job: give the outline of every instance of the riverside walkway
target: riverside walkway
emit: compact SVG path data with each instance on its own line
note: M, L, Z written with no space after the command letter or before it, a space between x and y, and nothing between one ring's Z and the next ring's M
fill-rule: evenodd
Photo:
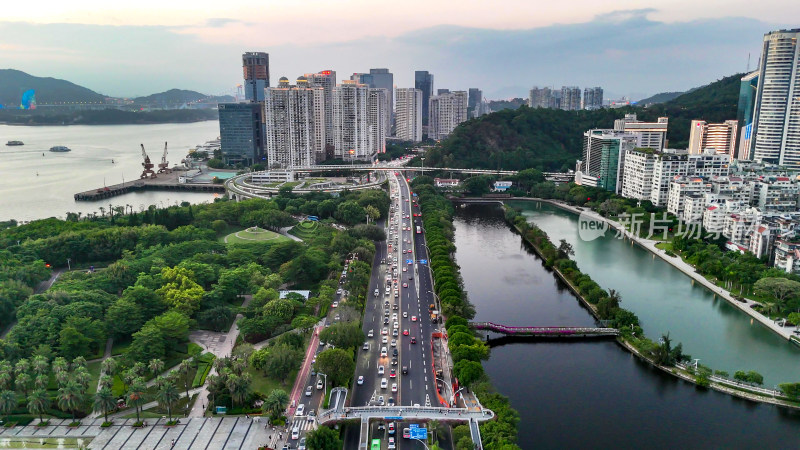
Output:
M531 336L552 338L587 337L611 337L619 335L619 330L614 328L574 327L519 327L509 326L487 322L470 322L469 326L474 329L479 330L485 330L508 335L517 336Z

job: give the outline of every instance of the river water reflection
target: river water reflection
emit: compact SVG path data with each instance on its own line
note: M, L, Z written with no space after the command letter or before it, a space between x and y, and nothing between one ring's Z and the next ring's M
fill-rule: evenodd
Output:
M519 443L524 448L584 448L588 447L647 448L690 448L797 447L799 442L800 415L780 408L743 401L712 391L701 390L652 368L634 357L612 341L536 342L511 343L493 348L485 367L496 388L509 397L521 416ZM515 325L592 325L594 321L573 296L561 286L516 234L504 223L501 209L494 205L472 205L456 210L456 258L464 278L465 288L477 311L476 319ZM576 227L569 217L550 211L558 232L545 228L556 241L559 232L567 234ZM582 252L574 242L580 267L589 272L589 266L580 259ZM620 255L606 253L615 264ZM632 296L632 292L623 291L623 301ZM590 273L601 285L606 286L600 277ZM541 213L531 212L532 219Z

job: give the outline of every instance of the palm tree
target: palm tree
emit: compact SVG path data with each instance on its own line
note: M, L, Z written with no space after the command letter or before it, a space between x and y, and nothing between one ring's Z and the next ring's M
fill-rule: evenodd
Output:
M73 376L80 386L81 385L84 390L88 390L88 385L91 380L91 375L86 368L80 367L74 372Z
M80 406L82 404L83 398L81 386L75 380L70 380L65 383L65 385L58 390L58 405L61 410L71 412L73 421L74 423L76 421L75 412Z
M140 422L140 416L139 407L144 404L144 396L146 392L146 385L142 378L136 378L132 383L130 389L128 393L128 402L135 407L136 411L137 418L137 422Z
M241 376L246 368L246 360L238 358L237 358L233 360L232 359L230 366L232 371L238 375Z
M45 374L40 374L42 375L38 375L34 381L34 384L35 388L40 389L45 389L48 387L49 383L49 376Z
M215 402L216 396L219 392L219 385L220 377L217 375L207 375L206 380L207 390L211 396L211 400L210 404L215 406Z
M144 376L147 370L147 366L142 362L136 362L132 368L131 369L136 375L138 377Z
M43 422L42 415L45 410L49 407L50 403L50 399L45 389L35 389L28 397L28 410L31 414L38 415L41 423Z
M23 358L19 360L18 360L14 368L16 375L20 375L20 374L29 372L30 370L30 363L28 359L24 358Z
M161 405L167 407L169 420L171 423L171 414L172 406L179 400L180 396L178 389L176 388L174 384L170 382L165 382L167 383L163 384L156 394L156 398Z
M35 373L39 376L47 374L49 367L49 362L46 356L38 355L33 358L32 367Z
M116 406L116 400L113 393L109 387L104 387L96 392L94 399L93 409L96 411L102 411L104 414L105 422L108 422L108 411L114 409Z
M63 372L67 371L69 365L64 357L58 357L53 360L52 366L52 370L56 375Z
M272 417L277 417L285 410L289 402L289 396L283 389L274 389L269 395L262 405L262 411L269 414Z
M158 376L157 376L153 383L156 387L157 389L161 389L164 385L172 382L167 378L160 375Z
M616 303L621 303L622 299L621 298L621 294L617 291L614 289L608 289L608 297L612 300L618 302Z
M79 357L74 358L72 362L72 369L74 370L79 367L87 368L86 367L87 363L86 359L82 356L77 356Z
M106 374L110 375L114 375L117 367L117 361L113 357L109 357L101 362L101 371Z
M108 388L110 389L113 385L113 377L107 374L103 374L99 379L98 385L100 389L104 388Z
M24 396L27 396L30 386L32 380L30 376L26 373L20 373L16 378L15 383L18 390L22 392Z
M8 389L10 385L13 378L12 372L6 369L0 368L0 389Z
M0 392L0 414L8 415L18 406L17 396L16 392L11 390L7 390Z
M163 371L164 367L164 362L160 359L151 359L148 365L148 369L152 372L154 377L156 377Z
M55 374L55 378L59 387L59 388L64 386L70 379L70 374L66 371L62 371Z
M191 368L191 361L185 358L179 365L178 370L182 375L187 398L189 398L189 389L190 383L188 379L188 375ZM188 407L188 401L187 403L187 409Z

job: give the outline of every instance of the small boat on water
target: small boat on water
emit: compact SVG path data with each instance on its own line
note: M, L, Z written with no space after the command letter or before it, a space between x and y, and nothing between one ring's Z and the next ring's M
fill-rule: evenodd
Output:
M10 140L12 141L8 141L6 145L9 146L21 146L25 144L21 141L15 140Z
M71 151L71 149L65 146L54 146L50 148L49 151L54 152L67 152Z

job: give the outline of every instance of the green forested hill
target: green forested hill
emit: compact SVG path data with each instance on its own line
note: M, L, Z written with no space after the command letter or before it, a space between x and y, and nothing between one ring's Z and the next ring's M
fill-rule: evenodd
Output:
M523 106L518 109L501 111L468 121L459 126L450 136L428 152L425 165L436 166L519 170L532 167L544 170L562 170L574 167L574 161L580 157L584 131L593 128L613 128L614 120L627 113L636 112L640 120L654 120L658 117L666 115L670 121L668 134L669 146L673 148L686 148L691 120L700 119L715 122L736 118L740 74L728 77L686 93L668 102L645 108L604 109L592 111L565 111L549 109L533 109Z
M10 69L0 69L0 103L8 108L19 107L23 92L30 89L35 89L37 103L43 104L64 103L104 103L106 97L91 90L65 80L48 77L37 77L18 70Z

